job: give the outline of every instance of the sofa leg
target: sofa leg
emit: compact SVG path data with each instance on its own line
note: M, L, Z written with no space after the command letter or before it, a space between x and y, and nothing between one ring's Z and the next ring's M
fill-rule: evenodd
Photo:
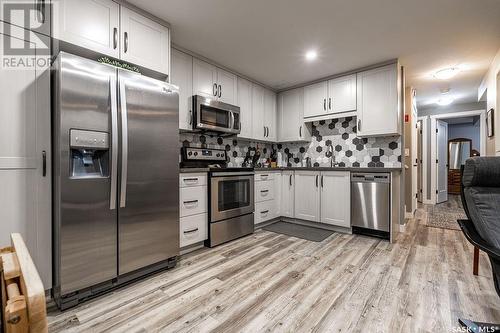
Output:
M476 247L474 247L473 262L473 275L478 275L479 257L479 249Z

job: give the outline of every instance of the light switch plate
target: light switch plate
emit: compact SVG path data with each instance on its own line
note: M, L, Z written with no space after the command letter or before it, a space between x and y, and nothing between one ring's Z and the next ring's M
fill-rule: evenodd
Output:
M405 148L405 157L409 157L410 155L410 149L409 148Z

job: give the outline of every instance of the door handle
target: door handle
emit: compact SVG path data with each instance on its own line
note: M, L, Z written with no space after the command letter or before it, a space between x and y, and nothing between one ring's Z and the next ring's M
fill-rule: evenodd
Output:
M221 98L222 92L222 87L219 83L219 92L218 97Z
M120 82L120 96L121 116L122 138L122 157L121 164L122 168L121 173L121 188L120 203L120 207L126 207L127 178L128 164L128 120L126 99L126 95L125 84L122 82Z
M128 34L126 31L124 34L124 53L127 53L128 49Z
M323 188L324 183L323 180L324 176L322 174L321 179L321 187Z
M331 106L331 98L329 98L329 103L328 103L330 111L332 109Z
M111 172L110 187L111 185L110 194L110 209L113 210L116 208L117 190L118 151L118 116L117 107L116 84L116 77L111 75L110 80L110 87L111 109Z
M318 180L319 176L317 174L316 176L316 187L318 187Z
M46 151L44 151L46 150L42 151L42 176L45 177L46 177L47 168L46 155Z
M189 114L189 125L192 125L193 121L193 113L190 109Z
M326 110L326 99L324 99L324 105L323 105L325 112Z
M358 127L357 131L360 132L361 130L361 119L358 119Z
M290 186L292 186L292 174L290 174L289 183Z
M266 127L264 126L263 125L264 133L263 137L266 137Z
M116 49L117 47L118 40L117 42L118 36L118 30L115 26L115 28L113 28L113 48Z
M217 85L215 82L213 85L213 95L216 96L217 96Z
M300 126L299 129L299 138L303 137L302 136L302 126Z

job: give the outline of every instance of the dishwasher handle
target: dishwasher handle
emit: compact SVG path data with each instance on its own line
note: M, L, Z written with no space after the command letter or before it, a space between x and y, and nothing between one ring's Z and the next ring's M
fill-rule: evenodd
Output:
M351 182L367 182L386 183L390 183L390 174L388 173L352 173L351 176Z

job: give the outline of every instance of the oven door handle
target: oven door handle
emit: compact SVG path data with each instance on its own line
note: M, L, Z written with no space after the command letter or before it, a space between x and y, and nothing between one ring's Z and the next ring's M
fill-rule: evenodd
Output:
M253 176L256 174L249 172L213 172L211 175L211 177L231 177L248 176Z

